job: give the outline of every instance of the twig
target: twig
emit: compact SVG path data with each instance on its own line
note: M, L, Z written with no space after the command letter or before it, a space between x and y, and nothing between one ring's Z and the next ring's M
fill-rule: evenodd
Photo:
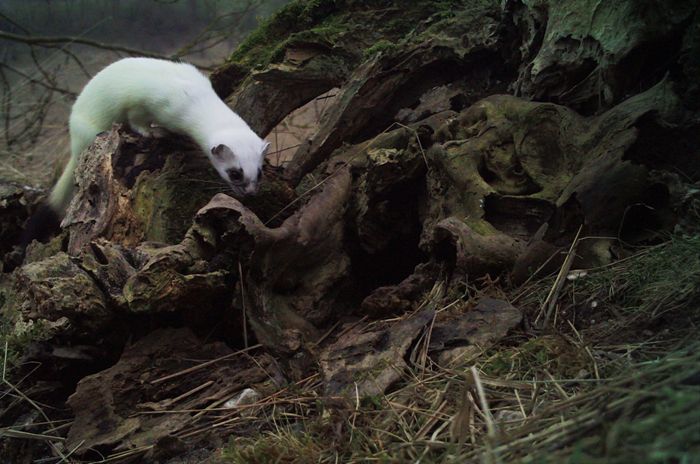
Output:
M242 318L244 345L245 348L248 348L247 319L246 302L246 298L244 288L244 281L241 263L239 259L238 265L240 288L242 307Z
M31 36L15 34L3 31L0 31L0 39L23 43L29 45L40 45L53 46L61 44L79 44L107 50L124 52L130 55L166 59L170 59L171 57L164 55L117 45L113 45L80 37L66 36Z
M240 350L200 364L166 376L160 378L149 382L154 385L193 372L218 362L256 349L262 347L262 344L257 344L241 350Z
M542 305L540 316L544 311L545 315L543 323L543 327L546 327L556 304L559 294L566 280L566 278L572 266L576 248L578 244L579 238L583 225L581 225L578 230L560 270L554 283Z
M255 3L249 0L242 10L236 11L231 11L220 15L211 20L190 42L180 48L172 57L181 57L196 52L200 52L204 50L203 48L195 49L197 46L214 38L209 34L224 18L238 16L238 22L240 23L241 19L252 10ZM218 40L214 41L215 44L227 39L229 36L231 30L235 30L235 28L225 28L224 32ZM211 44L206 48L211 48Z
M6 339L5 346L5 351L3 359L2 374L2 382L5 384L24 400L37 410L49 425L55 426L52 421L39 405L26 395L7 379L6 374L7 357L8 355L9 341ZM52 450L60 457L65 459L65 457L61 451L61 450L56 447L52 440L47 440ZM15 431L15 433L28 433L30 432Z
M18 69L11 66L6 63L0 63L0 67L1 66L16 74L25 79L29 82L43 87L50 90L55 91L61 94L75 98L77 95L73 92L67 89L61 88L54 84L52 80L45 79L45 80L36 79L23 72Z
M319 346L325 339L329 337L336 328L341 324L341 320L339 320L331 326L319 339L312 343L314 347L315 346Z
M31 439L35 440L48 441L63 441L66 439L64 437L41 434L23 431L10 428L0 429L0 436L4 436L16 438Z
M481 408L483 411L487 427L487 432L491 439L495 440L497 436L497 430L488 403L480 376L475 366L471 366L470 369L474 382L479 400Z
M483 414L487 429L486 451L487 451L488 462L499 462L498 456L495 454L494 445L496 444L497 436L497 431L485 393L479 374L475 366L471 366L470 371L472 375Z
M68 462L68 458L84 444L85 440L81 440L77 445L73 447L73 449L69 451L69 453L64 456L57 464L60 464L64 462Z
M342 170L347 167L347 163L342 163L338 168L326 177L313 186L304 192L281 209L271 217L264 223L265 226L269 225L271 222L285 211L300 201L308 194L316 189L322 185L336 174Z
M395 123L395 124L403 128L412 132L415 137L416 140L423 158L426 168L429 168L429 166L427 158L421 142L417 131L414 129L403 124L396 122Z
M25 27L21 25L11 18L5 14L1 12L0 13L0 18L19 29L26 34L30 34L30 31Z

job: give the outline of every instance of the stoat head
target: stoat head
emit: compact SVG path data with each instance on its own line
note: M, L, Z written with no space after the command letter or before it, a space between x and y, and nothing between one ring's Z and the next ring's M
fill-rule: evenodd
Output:
M256 194L260 179L262 166L265 154L270 144L256 137L245 139L240 137L234 137L229 143L219 143L211 148L211 157L213 165L223 179L228 182L235 194L242 196Z

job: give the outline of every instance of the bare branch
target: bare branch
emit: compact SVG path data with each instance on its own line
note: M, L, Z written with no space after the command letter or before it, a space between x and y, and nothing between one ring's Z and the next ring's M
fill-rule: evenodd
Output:
M3 124L6 148L10 147L12 143L10 133L11 109L12 104L11 95L11 87L7 78L1 67L0 70L0 79L3 85L2 99L2 103L4 118Z
M222 42L228 38L231 34L228 30L223 33L216 29L222 21L230 17L236 18L237 23L241 21L243 17L259 5L259 1L248 0L241 10L234 11L230 11L217 16L212 20L188 43L180 48L173 56L176 57L182 57L186 55L203 51L212 47L217 44ZM206 45L205 42L213 40L213 44ZM219 32L218 37L213 32Z
M20 70L5 63L0 63L0 67L2 67L13 73L18 75L29 82L57 92L64 95L68 96L72 98L76 98L77 94L67 89L59 87L56 85L39 80L32 77Z
M26 28L21 25L5 14L1 12L0 13L0 18L19 29L23 32L27 34L28 34L32 33Z
M91 79L92 77L91 73L87 70L81 60L70 50L65 46L60 47L53 47L57 48L66 55L72 59L88 79Z
M79 44L102 49L122 52L133 55L165 59L171 59L171 57L164 55L117 45L113 45L79 37L65 37L59 36L55 37L41 36L30 36L15 34L3 31L0 31L0 39L23 43L28 45L53 46L64 44Z

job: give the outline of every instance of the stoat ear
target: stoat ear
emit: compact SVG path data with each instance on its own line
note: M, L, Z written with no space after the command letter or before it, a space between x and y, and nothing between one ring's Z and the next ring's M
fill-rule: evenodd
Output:
M270 142L265 142L264 144L261 152L262 156L264 156L266 155L269 148L271 144Z
M227 146L223 144L219 144L211 149L211 152L214 158L220 161L228 160L234 157L234 154L231 149Z

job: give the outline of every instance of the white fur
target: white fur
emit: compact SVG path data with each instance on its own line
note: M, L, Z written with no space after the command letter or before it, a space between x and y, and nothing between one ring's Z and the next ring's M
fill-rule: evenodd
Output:
M192 65L148 58L126 58L111 64L94 76L83 89L73 106L70 117L71 159L50 195L49 204L57 211L64 211L71 198L74 184L74 172L79 154L90 145L98 133L108 130L114 122L126 123L134 130L144 135L149 135L151 122L172 132L188 135L201 147L223 179L230 182L227 169L242 169L244 179L232 187L239 193L243 194L256 192L259 172L268 144L261 140L240 117L231 110L215 93L209 80ZM228 147L224 154L214 155L211 150L220 145Z

